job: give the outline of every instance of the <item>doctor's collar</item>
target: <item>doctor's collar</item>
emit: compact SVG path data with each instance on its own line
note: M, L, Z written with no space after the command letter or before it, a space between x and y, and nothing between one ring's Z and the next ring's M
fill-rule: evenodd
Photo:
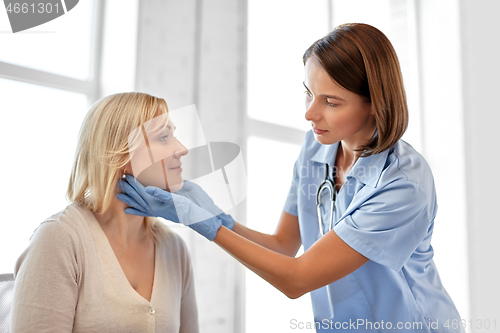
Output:
M390 148L378 154L373 154L366 157L359 157L350 171L346 178L354 178L364 184L372 187L376 187L388 155L394 148ZM335 160L340 142L329 145L324 145L316 141L314 142L320 146L310 159L311 161L326 164L333 170ZM373 139L378 134L378 129L376 129L371 139Z

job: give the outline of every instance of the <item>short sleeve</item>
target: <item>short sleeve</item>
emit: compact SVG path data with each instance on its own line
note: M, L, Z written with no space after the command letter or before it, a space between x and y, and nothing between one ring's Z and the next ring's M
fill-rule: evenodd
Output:
M12 332L71 332L73 328L75 312L78 298L78 273L75 250L69 234L58 221L45 221L37 228L30 240L30 244L16 262L15 273L14 299L12 307Z
M399 271L427 234L432 219L427 197L416 183L404 180L391 183L378 191L353 212L337 223L333 229L340 238L356 251L373 261Z
M297 166L299 162L298 158L294 165L293 172L292 182L287 196L283 210L287 213L296 216L298 216L298 207L297 203L298 189L298 182L299 182Z

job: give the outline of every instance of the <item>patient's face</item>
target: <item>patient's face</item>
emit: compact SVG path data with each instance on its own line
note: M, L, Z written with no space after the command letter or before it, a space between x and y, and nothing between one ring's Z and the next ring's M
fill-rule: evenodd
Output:
M133 175L145 186L155 186L171 192L175 192L182 188L183 184L181 162L181 157L187 154L187 149L175 136L175 124L169 119L167 115L161 115L144 124L145 127L137 129L142 132L140 136L143 138L142 143L133 153L131 163ZM166 127L162 129L164 123L168 123ZM144 133L146 133L146 137L144 139Z

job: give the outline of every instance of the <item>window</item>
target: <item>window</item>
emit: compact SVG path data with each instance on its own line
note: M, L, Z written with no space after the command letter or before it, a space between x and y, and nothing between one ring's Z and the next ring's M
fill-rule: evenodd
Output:
M289 188L294 163L300 150L299 145L257 136L249 136L247 143L248 150L247 167L248 172L247 223L248 227L261 232L272 234L276 228ZM290 327L290 322L293 318L299 322L311 322L313 319L311 303L309 293L295 300L291 300L270 284L251 271L246 269L246 311L246 316L245 320L246 332L286 332ZM298 255L303 253L302 246ZM275 153L279 151L279 156Z
M70 11L56 19L34 28L13 34L1 34L2 51L0 55L0 61L42 71L86 81L90 77L91 60L92 16L93 5L94 1L81 1ZM0 15L4 17L1 28L8 31L10 27L6 11L1 10Z
M2 96L0 102L2 129L0 136L4 148L0 167L5 197L9 198L0 229L0 273L12 273L17 259L28 245L32 233L44 219L61 210L68 204L65 197L79 130L89 105L99 97L96 80L97 39L92 36L100 29L96 3L92 0L82 1L73 9L64 15L43 25L15 34L0 34L2 49L0 56L0 89ZM2 21L2 30L10 30L6 14L3 10L6 19Z
M303 138L310 125L304 118L304 92L303 84L304 74L302 55L312 42L324 36L328 31L329 26L328 3L324 1L277 1L249 0L248 5L248 100L247 110L249 126L247 146L248 155L247 162L248 191L247 202L247 226L262 232L273 233L279 220L291 182L294 162L298 156ZM246 276L245 332L269 331L282 332L292 331L289 322L293 319L304 322L313 320L310 298L307 294L295 300L290 300L278 290L247 269ZM301 247L299 255L303 252Z

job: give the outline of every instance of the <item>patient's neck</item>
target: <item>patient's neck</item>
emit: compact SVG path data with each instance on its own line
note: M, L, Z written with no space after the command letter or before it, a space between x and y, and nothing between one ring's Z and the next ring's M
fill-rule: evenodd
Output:
M122 247L130 247L147 240L148 234L145 222L145 217L127 214L124 210L129 206L120 200L115 198L108 209L104 213L100 214L93 212L94 215L109 239L120 244Z

